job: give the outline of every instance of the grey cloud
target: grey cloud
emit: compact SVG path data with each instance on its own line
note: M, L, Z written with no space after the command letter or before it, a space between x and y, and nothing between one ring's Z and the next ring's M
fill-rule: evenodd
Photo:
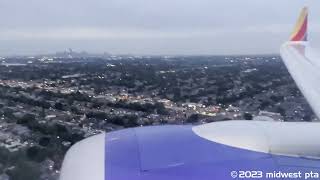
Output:
M132 0L32 0L25 1L18 0L0 0L0 54L20 53L37 53L41 51L53 51L69 47L93 51L108 51L118 53L132 53L149 54L153 53L162 54L222 54L255 53L276 53L279 46L288 36L302 6L309 5L311 13L310 20L312 30L310 36L317 40L319 32L317 24L320 18L320 2L315 0L306 1L296 0L270 0L266 1L250 0ZM77 42L89 41L91 43L77 43Z

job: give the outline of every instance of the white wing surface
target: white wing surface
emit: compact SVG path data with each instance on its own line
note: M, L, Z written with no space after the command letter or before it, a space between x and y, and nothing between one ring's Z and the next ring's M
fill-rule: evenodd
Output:
M318 117L320 117L320 60L312 48L309 47L309 43L307 41L307 35L308 13L307 8L303 8L303 9L299 18L297 24L291 37L290 41L282 45L280 52L283 60L288 70L295 81L297 85L307 100Z

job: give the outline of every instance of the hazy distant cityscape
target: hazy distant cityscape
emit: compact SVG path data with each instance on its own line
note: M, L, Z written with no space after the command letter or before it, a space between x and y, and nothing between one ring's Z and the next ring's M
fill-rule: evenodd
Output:
M75 52L71 49L50 55L9 57L0 57L0 180L8 179L12 180L29 179L54 180L58 179L60 167L65 153L71 145L87 137L103 132L107 132L125 128L154 125L175 124L199 124L217 121L245 119L284 121L317 121L316 117L296 86L279 56L141 56L100 54L91 54L84 52Z

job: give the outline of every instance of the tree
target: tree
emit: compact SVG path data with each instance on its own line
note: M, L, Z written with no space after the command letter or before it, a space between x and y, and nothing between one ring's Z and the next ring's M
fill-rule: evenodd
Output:
M64 107L62 103L58 102L56 104L55 102L54 108L58 110L63 110L63 106Z
M156 102L158 103L154 103L156 104L154 105L157 112L159 114L165 115L169 113L168 112L163 103Z
M6 172L10 177L10 180L33 180L40 179L40 168L39 164L33 162L20 160L17 164L13 170L10 170Z
M280 113L280 115L285 116L285 112L286 113L284 108L280 107L279 106L276 110L277 113Z
M28 158L33 161L37 162L41 162L46 159L45 151L41 148L37 146L31 146L33 147L29 147L26 152Z
M20 124L25 125L30 128L31 127L36 123L35 115L31 114L25 114L24 116L17 120L17 124Z
M51 140L49 137L42 137L41 139L40 137L39 144L39 145L44 146L48 146Z
M188 123L194 123L198 122L199 118L199 115L197 114L193 114L185 121Z
M247 112L246 111L243 115L243 118L246 120L252 120L253 119L253 115Z

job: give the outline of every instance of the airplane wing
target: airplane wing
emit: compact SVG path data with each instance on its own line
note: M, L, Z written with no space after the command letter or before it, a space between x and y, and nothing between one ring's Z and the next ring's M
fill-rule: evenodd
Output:
M198 126L184 125L158 126L134 128L100 134L81 141L71 147L65 156L61 171L60 180L196 180L258 179L311 179L311 172L320 172L320 143L316 140L320 139L320 123L309 123L235 120L231 121L215 122ZM316 113L319 114L320 87L317 83L320 77L318 70L320 66L318 62L313 58L306 57L307 43L307 9L304 8L290 42L284 44L281 48L281 54L290 73Z
M308 21L308 12L307 8L303 8L303 9L290 39L290 41L282 45L280 52L283 60L286 66L297 85L303 94L318 117L320 117L320 85L318 84L320 81L320 59L310 46L307 40L308 35L307 31Z

